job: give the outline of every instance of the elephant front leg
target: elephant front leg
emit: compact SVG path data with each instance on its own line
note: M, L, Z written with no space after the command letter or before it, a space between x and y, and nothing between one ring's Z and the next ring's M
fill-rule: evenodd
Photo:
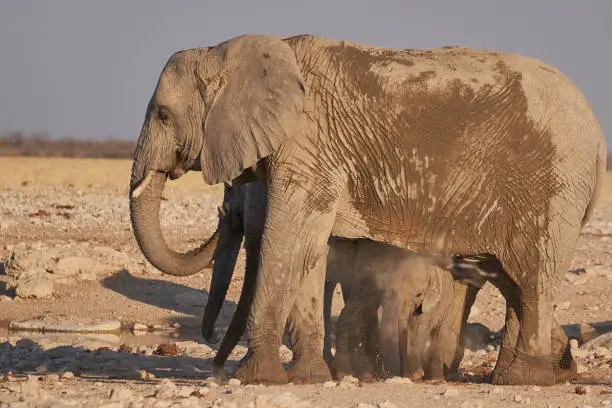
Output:
M330 379L329 371L322 356L323 346L323 289L327 251L327 243L335 217L335 213L314 213L311 209L304 218L306 211L301 206L309 201L295 193L290 201L268 201L269 208L262 240L259 269L252 309L250 313L248 326L250 358L236 373L236 377L247 383L285 383L289 380L280 362L279 349L286 321L291 311L291 321L296 331L295 364L291 372L292 381L312 382ZM269 198L274 197L271 187Z

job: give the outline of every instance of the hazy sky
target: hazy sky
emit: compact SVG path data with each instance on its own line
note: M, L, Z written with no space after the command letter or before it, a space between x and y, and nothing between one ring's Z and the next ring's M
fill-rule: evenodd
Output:
M248 33L287 35L306 33L375 45L404 48L427 48L448 45L460 45L522 53L539 58L557 67L579 86L593 107L612 147L612 0L368 0L242 0L163 0L0 0L0 133L15 130L50 132L54 137L100 138L109 136L126 139L137 139L146 107L164 63L174 51L197 46L212 45L238 35Z

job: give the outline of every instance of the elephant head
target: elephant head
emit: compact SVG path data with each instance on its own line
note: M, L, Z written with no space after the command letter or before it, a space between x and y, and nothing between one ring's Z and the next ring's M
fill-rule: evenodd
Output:
M176 179L189 170L201 170L205 183L214 184L234 179L272 153L284 142L289 139L303 111L304 85L294 52L282 39L258 35L237 37L213 47L183 50L171 55L160 75L154 92L149 102L134 157L130 186L130 211L135 237L145 257L158 269L172 275L189 275L209 266L213 252L211 241L199 249L182 254L170 249L163 237L159 221L159 206L162 192L167 178Z

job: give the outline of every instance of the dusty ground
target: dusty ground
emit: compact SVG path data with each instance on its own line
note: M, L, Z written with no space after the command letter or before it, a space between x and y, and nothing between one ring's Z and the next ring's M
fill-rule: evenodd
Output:
M211 359L216 351L201 341L198 330L211 274L207 273L185 278L166 277L146 264L132 237L129 221L127 191L131 162L124 160L86 160L1 157L0 166L0 374L10 372L0 379L0 406L91 406L118 407L217 406L340 407L447 406L476 407L528 404L553 407L612 406L612 341L608 333L582 344L610 328L612 304L609 299L612 280L612 173L606 175L605 189L593 217L580 239L571 270L564 276L556 302L556 316L568 332L577 333L582 323L582 337L572 350L580 365L581 379L553 387L495 387L485 382L499 350L493 334L466 351L459 380L451 383L406 384L400 381L383 384L352 384L349 380L336 384L305 386L255 387L233 384L216 386L209 380ZM168 184L162 206L162 224L168 241L176 248L186 249L212 234L216 224L216 207L222 199L222 186L206 187L198 174L191 174ZM480 293L469 320L473 323L481 323L495 333L503 326L504 300L489 284ZM11 330L8 325L34 319L44 325L91 324L121 325L122 330L103 334L45 333ZM243 253L220 320L222 330L228 324L242 285ZM230 367L246 352L243 344L235 349ZM599 323L597 330L588 327L588 323ZM337 301L334 309L337 314L342 302ZM284 358L290 358L290 351L283 349Z

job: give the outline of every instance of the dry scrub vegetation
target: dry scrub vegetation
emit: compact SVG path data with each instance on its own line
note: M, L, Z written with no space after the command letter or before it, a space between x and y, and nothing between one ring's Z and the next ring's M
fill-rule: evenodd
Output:
M131 158L136 144L134 141L110 139L102 140L79 140L70 138L56 139L52 139L44 134L40 134L26 135L22 132L11 132L0 136L0 156L23 156L56 157L99 158Z

